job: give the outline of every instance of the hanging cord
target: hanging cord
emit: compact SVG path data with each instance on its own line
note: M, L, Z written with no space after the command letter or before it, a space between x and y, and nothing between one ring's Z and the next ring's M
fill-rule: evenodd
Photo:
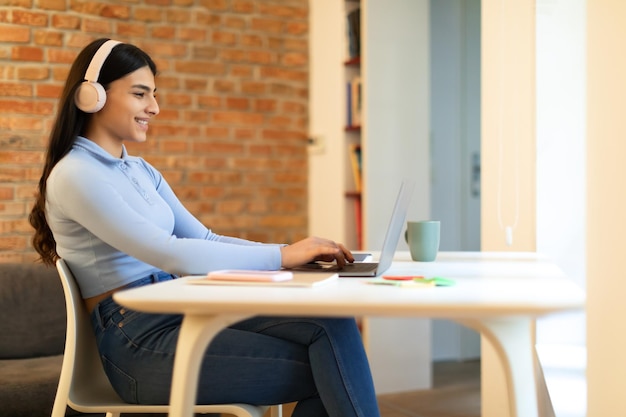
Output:
M499 61L499 110L498 143L499 150L498 165L497 204L497 217L499 226L505 233L506 244L510 247L513 243L513 233L519 222L519 158L518 154L519 148L519 117L515 117L514 112L510 112L513 117L514 125L511 135L514 151L514 210L513 223L509 225L505 225L503 218L503 187L504 159L504 63L505 46L504 9L505 0L500 0L500 6ZM513 82L513 91L511 103L511 109L519 98L519 85Z

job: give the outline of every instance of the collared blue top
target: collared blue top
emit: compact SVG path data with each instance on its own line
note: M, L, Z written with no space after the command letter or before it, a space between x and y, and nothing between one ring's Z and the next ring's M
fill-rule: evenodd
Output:
M140 157L129 156L124 146L121 158L115 158L89 139L78 137L71 151L56 164L47 180L46 203L46 217L55 239L57 252L67 263L76 277L84 298L92 297L122 286L159 270L181 275L200 275L218 269L247 269L276 270L281 268L280 246L249 241L215 234L194 217L181 203L159 171Z

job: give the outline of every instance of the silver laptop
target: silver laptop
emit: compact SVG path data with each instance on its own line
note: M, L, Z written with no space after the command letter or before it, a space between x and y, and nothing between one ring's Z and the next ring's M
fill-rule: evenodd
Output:
M335 263L329 263L319 262L311 263L292 269L295 270L306 271L337 272L340 277L372 277L380 275L390 267L397 247L406 218L410 201L415 185L414 180L404 179L401 184L396 200L380 254L379 262L367 263L369 262L350 263L346 264L343 268L339 268Z

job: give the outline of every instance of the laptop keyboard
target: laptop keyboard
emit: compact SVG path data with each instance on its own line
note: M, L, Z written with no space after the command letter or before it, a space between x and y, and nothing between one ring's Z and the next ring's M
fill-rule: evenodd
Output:
M298 267L293 269L302 270L309 270L335 272L345 271L356 272L366 272L371 271L375 268L377 264L373 263L348 263L342 268L333 263L332 264L322 263L310 263Z

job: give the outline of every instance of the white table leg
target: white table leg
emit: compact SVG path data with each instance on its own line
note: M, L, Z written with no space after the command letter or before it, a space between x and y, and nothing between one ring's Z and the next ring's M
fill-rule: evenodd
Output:
M535 349L531 332L532 328L532 319L527 317L511 317L509 318L490 318L481 320L461 321L459 322L478 331L490 341L499 358L504 370L509 397L510 409L508 414L512 417L539 417L537 394L537 382L535 372Z
M216 334L228 326L236 322L250 317L250 315L186 315L183 320L177 343L176 354L174 364L170 402L170 416L183 417L193 417L199 377L199 372L202 360L207 347Z

